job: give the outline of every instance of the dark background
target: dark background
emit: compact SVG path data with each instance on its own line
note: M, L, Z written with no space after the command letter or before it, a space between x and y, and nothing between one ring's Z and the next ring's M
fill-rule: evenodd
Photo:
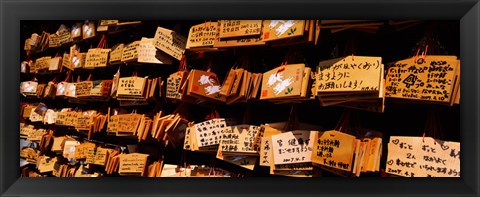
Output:
M203 59L191 58L187 59L189 68L201 69L205 68L208 59L212 59L213 70L222 78L230 67L244 54L248 53L256 60L251 70L255 72L264 72L280 65L288 50L294 48L304 56L290 62L305 62L308 67L315 68L319 61L333 58L332 53L334 48L338 46L338 56L353 54L359 56L381 56L384 64L390 62L407 58L415 55L419 41L428 33L434 36L445 49L430 46L428 55L434 55L443 54L454 55L460 58L460 21L427 21L402 31L398 31L392 26L388 25L388 21L382 21L386 23L374 34L351 30L331 34L326 28L321 30L318 46L308 45L300 45L275 48L268 46L235 48L220 52L205 53ZM460 141L460 105L448 106L429 104L397 103L393 100L387 99L384 113L380 113L352 110L352 121L359 121L362 127L384 133L384 153L390 136L422 136L429 111L437 114L439 130L435 137L443 140L452 141ZM165 149L162 145L153 141L139 144L139 151L151 154L151 159L155 160L163 155L166 163L175 164L203 164L217 166L236 173L240 173L249 176L268 176L268 169L257 165L254 173L225 162L215 159L214 155L180 150L169 147ZM247 103L241 103L230 105L216 105L215 109L219 111L221 116L237 118L241 124L247 108L251 109L248 123L258 125L263 123L287 121L291 106L290 104L277 105L263 101L254 101ZM141 25L136 25L126 31L107 35L108 46L110 47L118 43L126 44L145 37L153 38L158 26L174 30L187 37L190 26L198 24L205 21L180 21L142 21ZM302 103L298 105L298 117L300 122L320 125L326 130L334 129L343 113L348 110L340 107L321 107L317 100ZM63 24L70 28L75 23L84 21L60 21L22 20L21 25L21 47L33 32L40 35L42 31L53 33ZM134 71L138 71L139 76L160 76L165 79L178 68L178 61L174 61L173 65L154 65L150 64L134 65L121 65L121 77L128 76ZM164 100L146 106L136 107L124 107L129 110L138 109L138 113L152 114L161 109L170 113L178 107L178 103L173 103ZM105 104L101 102L90 102L86 104L75 104L59 99L52 100L44 99L40 101L44 103L50 108L77 107L84 109L99 109ZM91 73L94 79L111 79L117 70L118 66L89 70L76 70L73 76L80 75L83 81ZM49 74L21 74L20 81L25 81L35 77L42 83L46 83L55 77L62 80L65 78L65 73L51 73ZM189 120L202 121L211 108L188 104ZM108 137L103 133L98 133L93 137L98 140L121 145L132 144L136 141L118 137ZM69 49L67 45L31 55L33 59L49 55L62 54ZM100 39L100 35L91 39L79 42L78 45L84 53L91 47L96 47ZM83 134L72 131L64 127L57 127L58 134L68 133L82 136ZM27 58L22 46L21 52L21 62ZM107 103L113 107L118 106L118 102L114 100ZM22 97L22 101L39 102L39 99L26 99ZM370 173L361 176L380 176L380 173ZM380 167L385 167L385 153ZM335 176L326 172L324 176Z

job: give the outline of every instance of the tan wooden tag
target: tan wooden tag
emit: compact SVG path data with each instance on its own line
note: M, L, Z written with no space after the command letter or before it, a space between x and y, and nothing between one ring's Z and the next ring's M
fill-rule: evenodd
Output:
M69 158L73 159L74 157L75 151L75 147L80 144L78 141L67 140L64 145L63 152L63 157L68 158Z
M302 88L302 81L304 72L305 64L290 64L292 65L287 65L276 68L265 73L263 75L261 91L260 99L266 99L291 97L300 96Z
M163 52L157 50L153 44L153 38L142 38L137 48L138 52L138 59L137 61L142 63L163 64L172 64L173 60L173 58L169 56L169 55Z
M189 79L189 84L187 93L188 95L192 95L199 96L199 97L216 101L225 102L227 98L219 94L221 86L215 73L205 71L197 70L192 70L191 73L191 79Z
M261 33L262 24L262 20L220 20L220 27L219 38L227 38L236 37L247 36L260 35Z
M317 71L317 81L316 83L318 92L341 92L364 91L379 91L382 73L381 74L382 64L382 57L352 56L347 56L347 57L328 60L320 62Z
M79 82L75 84L75 96L77 97L81 97L90 96L90 93L93 87L93 82L91 81L82 81L84 82Z
M93 124L94 117L92 116L95 114L85 114L79 113L76 115L78 115L75 121L75 128L78 130L90 130Z
M220 93L220 94L228 97L230 94L233 84L234 81L236 77L236 73L234 69L232 68L231 68L228 73L227 76L224 81L221 88Z
M388 152L385 172L394 175L406 177L460 177L460 143L438 140L428 137L391 136L388 145Z
M417 58L414 57L389 64L389 68L387 71L385 96L388 97L410 99L449 103L454 98L453 91L456 70L458 63L456 56L438 56L428 55L425 59L421 57Z
M89 49L87 53L86 54L85 66L84 67L88 69L88 68L92 69L96 67L106 67L108 62L108 58L110 51L110 49L94 48L93 49Z
M98 147L96 150L93 164L104 166L108 156L108 152L112 150L110 149L109 149Z
M219 144L223 134L227 128L226 124L225 119L221 118L216 118L218 119L214 119L195 124L194 127L196 136L195 136L198 147L205 147L209 146L218 145ZM235 148L231 150L235 151ZM238 151L238 146L237 149Z
M85 64L86 57L86 53L80 53L73 55L71 53L70 57L71 61L70 59L70 64L73 65L74 70L75 69L79 68L83 68Z
M56 71L60 70L62 63L62 57L54 57L53 59L52 57L49 63L49 69L47 70L52 71Z
M20 87L20 92L23 94L28 95L32 95L36 94L38 85L38 83L33 81L27 81L25 82L21 82Z
M323 134L319 133L318 137L314 141L314 145L312 155L312 162L321 165L345 171L351 171L353 164L353 159L356 143L356 137L343 133L336 131L332 130L330 131L325 131Z
M64 67L70 70L73 70L74 69L72 64L70 62L70 54L66 53L63 54L62 63L62 67Z
M127 62L136 61L138 58L138 49L137 49L140 43L140 41L135 41L127 45L123 48L121 60L123 62Z
M65 96L70 97L71 97L75 98L76 96L76 83L66 83L65 88Z
M188 49L198 47L209 47L213 46L213 44L217 35L218 30L219 26L219 22L205 22L191 27L189 32L187 41L186 45L186 49Z
M112 47L110 54L109 63L112 64L116 63L121 61L122 56L125 45L121 43Z
M120 78L119 81L117 92L117 97L124 95L129 96L140 97L142 96L145 88L146 80L145 78L137 77L126 77L124 78Z
M118 169L119 174L124 175L142 175L145 169L148 156L150 155L146 154L134 153L132 154L124 154L120 155L119 166L119 171Z
M96 35L96 30L94 22L89 22L85 23L82 27L82 33L83 39L85 39L93 37Z
M263 25L261 37L263 41L268 42L266 41L270 41L288 38L302 36L304 32L305 22L305 20L263 20Z
M297 131L287 132L271 136L272 142L274 164L285 164L300 163L311 162L312 150L313 144L314 144L313 140L317 134L317 131L303 131L299 130Z
M154 46L164 52L178 60L181 60L181 58L185 51L187 39L184 37L171 30L160 27L158 27L155 34L154 41Z
M42 57L35 60L35 64L37 68L37 70L45 70L49 69L50 65L50 62L52 58L49 56L44 56L46 57Z
M180 89L182 78L183 73L176 72L176 73L171 74L167 79L166 97L172 99L181 99L182 94L177 91Z
M254 36L252 37L242 37L234 38L220 39L218 36L217 39L215 41L213 46L216 48L225 48L238 47L257 46L261 46L266 45L266 42L263 42L260 36Z
M242 154L258 154L260 148L260 144L255 144L255 141L260 133L260 127L252 125L238 125L234 126L228 127L223 131L221 142L219 148L223 155L229 155L225 152L229 152L237 154L241 153ZM231 150L231 147L236 147L237 150Z

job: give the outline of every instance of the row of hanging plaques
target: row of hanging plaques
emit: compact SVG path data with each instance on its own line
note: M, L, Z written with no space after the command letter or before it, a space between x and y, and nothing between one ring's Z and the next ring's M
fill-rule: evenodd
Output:
M208 22L191 27L188 39L171 30L162 27L158 27L153 38L146 38L127 44L118 44L109 49L107 48L106 39L104 35L96 48L89 49L87 53L81 53L79 49L74 44L70 49L70 53L66 53L61 57L57 55L56 57L47 56L39 58L34 61L25 61L22 65L25 71L29 68L29 72L34 73L38 71L45 70L55 71L59 70L64 66L71 70L78 68L85 68L89 69L97 67L104 67L110 64L115 64L121 62L127 63L134 62L160 64L171 64L173 58L180 60L186 49L192 50L204 47L226 47L259 45L263 45L270 41L300 37L305 35L304 42L314 42L315 25L318 25L318 21L312 20L221 20L217 22ZM34 38L31 38L26 41L26 45L35 44L31 42ZM54 59L57 64L50 63L50 59ZM85 28L91 28L91 21ZM38 36L31 36L37 39ZM317 33L315 38L319 38ZM66 32L63 30L58 32Z
M253 171L258 160L260 166L270 167L271 174L306 177L317 176L319 172L313 166L344 176L360 176L360 173L371 172L378 172L380 168L380 160L385 158L382 153L382 136L379 132L368 131L355 135L348 134L334 130L322 131L321 127L300 123L299 128L304 130L287 131L284 123L265 124L260 126L244 124L240 125L214 115L210 120L197 123L190 123L176 115L163 116L157 113L153 120L139 114L111 115L108 121L107 132L117 131L117 136L127 136L120 131L128 131L130 136L138 136L140 142L145 135L164 141L169 141L176 147L180 139L184 139L183 149L213 154L217 158ZM444 141L428 137L421 137L391 136L387 145L388 151L385 172L396 176L417 177L460 177L460 143ZM41 121L44 115L46 121L61 125L72 125L79 129L92 129L97 121L102 121L105 126L105 116L99 115L95 111L75 112L64 111L53 114L48 110L40 116L36 111L39 106L26 106L22 116L27 116L33 121L37 119ZM29 125L23 125L20 130L20 135L31 141L42 141L48 131L43 129L37 129Z
M387 64L387 70L382 62L381 57L354 56L348 56L343 58L321 61L315 72L303 64L286 64L266 72L250 75L244 68L233 68L229 71L222 85L213 72L194 70L189 74L187 70L172 74L168 79L167 88L167 97L171 99L183 100L182 91L190 95L193 91L204 100L215 100L229 104L248 100L256 97L261 100L267 100L277 103L284 103L299 102L318 98L322 106L329 106L333 105L379 112L384 112L385 98L405 99L409 102L415 101L423 103L448 105L459 104L460 94L460 61L454 56L429 56L419 59L411 58ZM235 99L240 93L242 100ZM229 95L236 92L235 96Z
M414 177L460 177L460 143L440 140L428 137L391 136L388 145L388 152L386 157L382 154L383 146L381 133L369 131L370 135L358 138L352 135L333 130L321 132L322 131L305 130L283 131L284 123L265 124L261 126L247 125L241 125L227 126L223 119L213 119L208 121L191 125L186 131L184 149L188 150L215 154L217 158L253 171L257 163L261 166L269 167L272 175L299 177L309 177L322 176L318 168L342 176L358 176L362 173L380 172L381 159L387 159L385 172L391 176ZM304 128L314 128L310 124Z
M230 104L237 102L245 102L252 99L268 100L277 103L300 102L318 97L322 106L329 106L334 105L380 112L384 111L385 98L391 98L424 103L448 105L458 104L460 97L460 61L454 56L428 56L424 58L411 58L387 64L387 69L385 69L380 57L348 56L343 58L339 58L320 62L315 73L303 64L286 64L263 73L252 73L242 68L231 69L222 84L214 72L198 70L184 70L174 73L167 79L166 92L167 98L196 103L205 100ZM125 97L137 98L141 94L141 98L151 97L154 90L144 91L149 86L145 81L138 85L139 91L131 94L123 90L122 83L113 80L113 88L120 88L116 96L120 98ZM34 81L21 82L20 89L23 95L38 95L39 84ZM108 90L110 82L104 80L92 83L88 87L95 85L98 90ZM133 78L126 80L122 79L119 81L131 81L140 82L147 79L133 76ZM162 84L160 80L154 79L150 83L161 88ZM65 92L72 92L75 83L71 83L72 87L66 87ZM57 85L57 95L62 93L62 87ZM99 95L108 95L107 91ZM44 92L44 97L50 93ZM55 84L49 83L47 87ZM149 95L142 95L149 92Z

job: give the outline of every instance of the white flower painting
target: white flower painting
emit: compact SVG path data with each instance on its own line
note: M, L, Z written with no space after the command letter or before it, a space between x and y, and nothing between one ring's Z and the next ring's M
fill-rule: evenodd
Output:
M210 86L205 87L206 95L210 95L212 94L219 93L221 88L221 86L213 84L214 80L215 79L211 79L209 76L205 75L202 75L199 80L200 85L210 84L208 85Z
M217 85L211 85L213 86L209 86L205 88L206 94L207 95L215 94L216 93L220 92L221 87Z
M273 88L275 96L276 95L277 95L281 93L289 86L294 82L292 77L289 78L284 80L279 83Z
M280 73L278 73L276 74L270 75L269 79L267 83L268 87L271 87L273 85L277 82L281 82L283 77Z
M272 20L269 25L270 29L274 28L276 25L280 23L281 25L274 31L276 31L276 35L277 37L282 35L283 34L295 24L297 22L294 20Z

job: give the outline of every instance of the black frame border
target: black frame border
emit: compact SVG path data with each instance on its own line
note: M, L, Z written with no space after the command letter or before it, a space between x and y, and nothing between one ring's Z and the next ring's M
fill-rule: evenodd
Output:
M65 195L94 196L98 195L133 196L149 195L182 196L206 195L211 196L256 195L269 196L311 195L362 196L408 195L463 196L478 196L480 192L479 175L479 111L479 83L480 3L476 0L396 0L390 1L370 0L366 1L340 0L319 1L309 0L262 0L258 1L250 0L241 1L235 0L181 0L173 1L131 0L103 1L57 0L0 0L1 25L0 56L1 93L0 98L0 164L0 194L7 196L44 196ZM227 18L253 19L258 18L276 19L281 18L317 19L405 19L460 20L461 35L460 39L462 68L461 117L461 138L463 153L461 165L462 174L460 179L440 178L441 179L373 178L348 179L340 178L295 179L278 177L272 178L226 179L198 178L169 178L157 179L135 178L100 178L92 179L70 178L19 178L18 154L19 93L18 95L19 73L20 53L23 52L20 45L20 20L64 20L111 19L176 20Z

